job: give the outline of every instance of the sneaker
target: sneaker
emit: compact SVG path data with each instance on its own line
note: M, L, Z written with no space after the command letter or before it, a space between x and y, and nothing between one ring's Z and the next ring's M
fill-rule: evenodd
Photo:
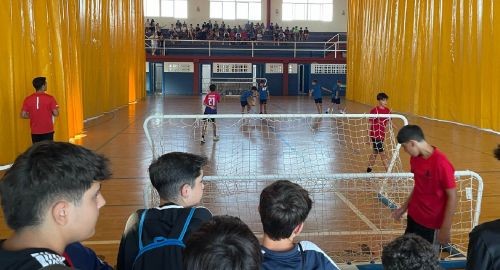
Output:
M341 115L342 114L346 114L347 113L343 110L340 110Z
M205 143L205 138L203 136L201 139L201 143Z
M213 139L213 141L218 141L219 139L219 137L218 136L214 136Z

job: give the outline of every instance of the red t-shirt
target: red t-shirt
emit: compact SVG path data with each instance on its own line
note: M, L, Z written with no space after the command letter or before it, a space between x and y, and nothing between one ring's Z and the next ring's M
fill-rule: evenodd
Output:
M448 160L445 155L436 148L434 148L434 151L428 159L419 156L410 158L411 171L414 173L414 178L415 182L412 196L409 202L408 209L408 215L412 217L419 224L432 229L439 229L443 222L447 200L446 189L451 189L456 187L454 175L454 167Z
M59 107L56 101L52 96L47 94L44 92L37 92L27 97L26 97L23 103L22 110L29 113L31 132L33 134L42 134L49 133L54 131L53 118L52 111Z
M216 108L217 108L218 103L220 102L221 98L220 94L218 92L214 91L215 92L211 92L206 95L204 100L203 104L207 106L212 106Z
M381 117L377 117L375 118L371 118L369 119L370 125L370 138L380 140L384 140L385 138L385 130L386 126L389 121L389 118ZM377 106L370 110L370 114L390 114L391 112L389 108L385 107L381 107Z

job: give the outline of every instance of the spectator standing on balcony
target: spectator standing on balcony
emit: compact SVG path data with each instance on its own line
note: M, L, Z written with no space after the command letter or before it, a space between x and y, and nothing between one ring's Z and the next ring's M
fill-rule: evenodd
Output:
M293 29L293 37L294 41L298 41L299 37L299 31L298 26L295 26Z
M284 31L286 40L286 41L290 41L290 31L288 25Z
M155 23L154 19L151 19L149 27L150 31L153 32L155 31Z
M145 23L145 33L147 34L149 32L150 28L150 19L147 19Z
M299 32L299 41L303 41L304 39L304 32L302 27L300 27Z
M304 34L304 40L307 41L309 36L309 32L308 27L305 27Z

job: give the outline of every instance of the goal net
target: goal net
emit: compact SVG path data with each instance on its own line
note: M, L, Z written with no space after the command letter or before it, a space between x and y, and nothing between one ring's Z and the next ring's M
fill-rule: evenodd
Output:
M314 200L313 209L307 221L302 238L316 243L338 262L367 262L380 258L381 246L402 233L406 224L392 221L390 210L404 202L413 188L412 174L404 174L399 156L400 145L396 141L395 130L407 124L406 117L397 114L383 115L359 114L311 114L307 115L287 114L255 115L249 114L238 115L155 115L147 118L143 125L154 159L168 152L181 151L204 155L211 160L204 170L206 185L202 203L215 214L226 214L238 216L248 224L256 234L262 233L257 207L260 191L274 180L285 179L297 182L310 192ZM457 180L459 184L460 201L453 227L453 247L450 251L451 257L463 256L467 246L467 234L477 222L480 204L479 177L458 175ZM382 118L387 120L384 145L384 162L378 154L372 173L366 173L369 160L374 151L369 137L370 119ZM147 207L157 206L159 202L158 194L148 183L144 189L144 202ZM215 118L219 141L213 141L213 125L208 121L204 144L200 142L204 118Z
M258 86L259 82L262 80L267 83L267 78L211 78L210 83L216 85L218 91L224 96L238 96L242 94L245 90L250 90L252 86ZM202 91L207 91L208 87Z

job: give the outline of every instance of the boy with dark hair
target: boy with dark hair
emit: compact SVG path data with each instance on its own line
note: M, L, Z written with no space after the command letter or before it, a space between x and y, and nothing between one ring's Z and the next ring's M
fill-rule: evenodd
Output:
M436 270L440 269L438 257L431 244L420 236L411 233L398 237L384 247L382 253L382 263L385 270L399 270L403 269L408 270Z
M262 245L263 260L262 269L338 269L335 263L317 246L313 243L308 241L301 241L296 244L292 241L303 231L304 223L312 207L312 201L307 190L304 189L299 185L286 180L280 180L271 184L264 189L260 196L259 211L263 227L264 235Z
M196 270L200 269L209 270L259 270L261 266L261 253L259 241L246 224L241 221L238 217L228 216L214 216L212 220L207 222L196 232L192 234L186 244L186 248L184 252L184 270Z
M267 102L269 98L269 92L267 88L266 82L263 80L262 79L259 83L259 88L258 92L259 96L260 112L260 114L265 113L263 114L267 114Z
M206 106L205 109L204 114L206 115L217 114L217 106L218 104L221 100L220 94L216 91L216 85L212 84L209 86L210 92L205 97L205 98L202 104ZM208 122L212 122L213 132L213 141L218 141L219 137L217 136L216 127L216 122L214 118L204 118L203 121L201 143L205 143L205 136L208 123Z
M500 143L495 150L494 148L494 155L499 161L500 159Z
M408 210L408 218L405 234L414 233L422 237L434 245L436 252L439 250L439 244L445 244L449 243L450 239L452 220L455 211L456 203L456 186L453 167L444 154L435 147L426 142L422 129L418 126L414 125L406 125L398 133L397 140L411 157L410 161L411 171L414 175L414 187L405 203L399 208L393 212L393 217L398 221L404 213Z
M36 92L33 94L25 98L23 102L21 114L21 118L30 119L30 123L32 142L34 143L47 140L53 141L54 129L53 118L59 115L58 107L59 107L54 97L50 95L46 94L47 86L47 82L45 77L35 77L32 82Z
M310 89L309 94L309 96L313 96L313 97L316 107L318 115L322 113L322 90L328 91L331 92L331 91L321 86L316 79L312 81L312 89Z
M247 113L250 113L251 107L255 105L255 103L254 99L257 95L257 87L252 85L251 90L246 90L240 95L241 113L245 113L245 107Z
M369 133L370 142L367 142L372 144L373 152L370 154L367 172L368 173L372 172L377 156L380 155L385 171L387 171L387 157L384 152L385 131L390 119L385 117L374 117L369 119L370 126ZM369 111L370 114L390 114L391 110L387 106L387 102L389 97L384 93L382 92L377 94L378 105Z
M329 109L325 112L327 113L334 114L335 104L339 113L345 113L343 109L342 111L340 104L341 104L340 95L342 84L340 80L337 80L336 85L334 85L333 90L327 90L327 91L332 93L331 100L331 104Z
M184 245L184 241L206 221L212 218L210 211L202 207L195 207L201 200L204 188L203 179L203 167L208 162L205 157L188 153L178 152L173 152L162 155L149 166L149 174L152 185L159 193L161 206L155 208L141 209L132 214L127 222L121 241L119 249L117 265L117 270L142 269L182 269L182 249Z
M2 269L16 269L20 270L37 269L51 265L61 265L72 266L64 256L65 249L69 244L87 239L94 234L100 208L106 203L100 192L102 180L109 178L110 174L106 158L80 146L62 142L42 142L34 145L17 157L12 167L7 170L0 183L1 202L5 220L14 233L11 237L0 242L0 265Z

